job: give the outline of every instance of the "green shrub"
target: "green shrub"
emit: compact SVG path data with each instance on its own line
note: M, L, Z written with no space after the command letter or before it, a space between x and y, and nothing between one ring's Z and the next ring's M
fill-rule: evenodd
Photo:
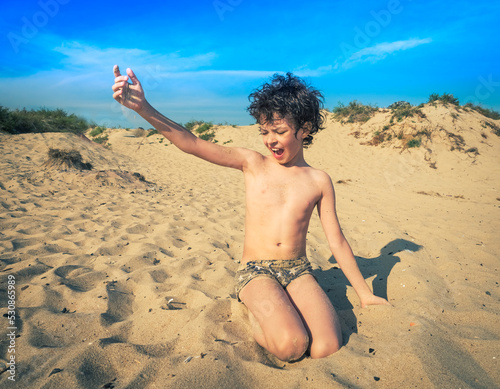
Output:
M453 96L453 94L444 93L440 96L439 94L434 93L429 96L428 103L433 103L437 101L439 101L446 105L449 104L456 105L454 106L459 106L459 100Z
M215 134L212 130L212 132L206 132L200 135L199 138L208 141L214 141L212 142L216 143L215 138L214 140Z
M499 127L496 125L485 121L483 125L482 125L485 129L487 125L489 127L490 127L495 135L500 136L500 127Z
M199 126L196 130L197 133L202 134L208 131L209 130L213 127L213 124L211 123L204 123L200 125Z
M419 107L417 107L409 105L401 105L396 108L392 109L392 114L391 118L390 123L393 123L394 119L397 119L398 122L408 117L412 117L416 115L422 118L423 118L427 117L425 115Z
M90 131L89 135L93 137L94 137L103 133L107 129L103 126L98 126L96 127Z
M0 106L0 130L4 130L7 131L6 127L7 127L10 120L10 114L9 109L2 106Z
M434 93L430 95L428 99L428 103L432 103L439 100L439 94Z
M234 124L228 123L226 120L223 124L222 122L217 124L217 125L222 126L226 126L230 127L228 126L235 128L237 127L237 124Z
M470 103L465 104L464 108L465 107L472 109L480 113L484 116L495 120L500 120L500 113L494 110L482 107L469 102Z
M192 120L183 125L188 131L192 131L195 126L200 125L204 123L203 121L193 120Z
M420 147L421 143L421 139L419 138L414 138L409 140L408 139L407 146L408 148L419 147Z
M72 114L68 114L61 109L51 110L45 108L41 108L37 110L30 110L22 109L10 110L0 106L0 128L12 134L29 133L62 132L68 132L80 134L85 132L90 126L87 120Z
M108 135L102 135L104 136L99 136L93 139L94 142L100 144L105 144L108 140L109 139Z
M340 119L342 123L346 123L365 122L369 120L379 108L369 105L365 105L361 103L354 100L346 106L343 103L339 102L337 106L333 110L336 119Z
M187 130L192 132L195 127L198 126L195 130L196 133L199 134L199 138L204 140L211 141L215 143L218 142L214 139L216 134L212 131L210 131L213 127L213 123L195 120L193 120L183 125Z

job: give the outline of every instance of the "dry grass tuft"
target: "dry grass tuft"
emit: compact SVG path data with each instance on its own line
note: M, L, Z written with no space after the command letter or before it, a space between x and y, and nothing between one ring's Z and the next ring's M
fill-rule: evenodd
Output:
M81 170L92 170L92 165L89 163L84 163L81 154L76 150L63 150L50 148L48 152L48 160L41 166L45 168L50 168L64 170L74 169Z
M145 136L147 131L142 128L136 128L138 129L134 129L133 134L136 138L140 138Z

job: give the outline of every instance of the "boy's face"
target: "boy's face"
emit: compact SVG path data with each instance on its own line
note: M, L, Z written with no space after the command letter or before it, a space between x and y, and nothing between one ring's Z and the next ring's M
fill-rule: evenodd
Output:
M298 158L303 158L303 139L307 136L307 132L304 132L302 128L295 135L295 127L292 119L287 117L281 118L275 114L275 118L272 123L266 122L262 120L260 126L260 131L265 145L270 151L273 157L282 165L289 165L298 162Z

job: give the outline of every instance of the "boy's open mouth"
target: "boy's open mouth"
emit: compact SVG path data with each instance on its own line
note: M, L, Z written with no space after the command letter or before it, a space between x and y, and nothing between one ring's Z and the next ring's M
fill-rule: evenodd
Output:
M278 157L282 155L284 151L284 149L272 148L271 151L272 151L274 155Z

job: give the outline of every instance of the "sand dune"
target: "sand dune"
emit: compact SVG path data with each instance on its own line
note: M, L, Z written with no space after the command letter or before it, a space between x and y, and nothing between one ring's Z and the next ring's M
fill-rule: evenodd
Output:
M407 118L388 127L391 113L381 110L365 124L341 124L329 114L327 127L306 152L307 162L328 172L336 184L338 216L364 275L377 294L387 297L394 307L360 308L356 295L332 258L316 214L310 223L308 253L318 278L340 314L345 345L337 354L325 359L283 363L264 351L252 339L244 307L233 299L233 278L242 250L244 231L244 188L241 173L213 165L184 154L158 135L138 139L125 130L108 130L110 149L69 134L0 135L0 270L2 315L7 314L8 276L16 276L16 388L140 388L381 387L491 388L500 386L499 274L498 270L500 203L500 140L491 127L500 123L471 112L443 106L424 106L425 118ZM256 127L216 127L217 142L264 151ZM49 148L76 149L93 170L58 170L45 164ZM9 339L3 335L0 345L0 386L8 387ZM425 129L420 148L407 148L402 141ZM376 131L395 134L376 146L371 145ZM1 323L8 334L6 316Z

